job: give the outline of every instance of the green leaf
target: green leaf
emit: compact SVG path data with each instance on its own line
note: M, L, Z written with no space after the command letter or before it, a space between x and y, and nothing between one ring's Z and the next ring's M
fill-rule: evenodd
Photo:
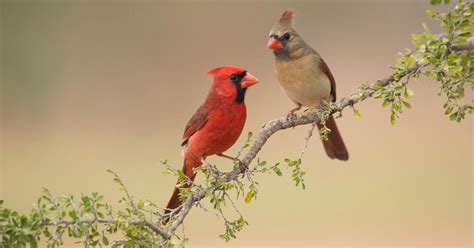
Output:
M453 121L457 120L458 116L458 112L455 112L451 114L450 115L449 119L452 121Z
M177 172L179 177L181 178L185 178L186 177L182 170L178 169Z
M398 101L396 101L392 103L392 110L394 110L395 112L399 112L403 111L401 109L401 103Z
M416 62L414 57L413 56L409 56L406 60L406 62L405 60L406 66L407 68L413 66L415 63Z
M137 207L139 209L143 209L144 207L144 201L140 200L139 202L138 200Z
M247 194L245 198L245 203L249 204L254 196L254 191L250 190Z
M105 245L109 245L109 241L107 237L104 235L102 237L102 243Z
M395 125L396 121L396 117L394 113L392 113L390 117L390 121L391 125Z
M405 107L405 108L410 109L411 109L411 107L410 103L406 102L407 101L402 101L402 102Z
M274 165L273 170L278 176L282 176L282 173L279 167L275 166Z
M414 91L410 89L407 87L405 89L404 95L406 98L410 98L410 97L414 96Z
M434 14L432 10L427 10L425 11L427 15L431 18L432 18Z
M454 106L450 106L446 107L446 109L445 114L448 115L452 113L453 107Z
M72 210L68 212L68 214L73 220L77 219L77 215L75 210Z
M360 113L357 109L353 108L353 114L356 119L360 119L361 118L361 114Z
M174 246L179 244L180 243L180 239L175 235L174 235L170 238L169 242L171 245L175 245Z

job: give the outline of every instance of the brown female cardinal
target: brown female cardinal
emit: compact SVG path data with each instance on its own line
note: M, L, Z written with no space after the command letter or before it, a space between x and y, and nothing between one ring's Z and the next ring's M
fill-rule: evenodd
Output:
M194 180L195 176L193 169L202 165L204 159L209 156L215 155L234 160L232 157L222 154L236 142L242 131L246 120L246 106L244 102L246 91L249 87L257 83L257 79L245 70L238 67L230 66L214 68L208 72L214 79L205 101L197 110L188 123L185 128L182 143L183 148L184 163L182 171L189 179ZM165 213L168 213L182 204L179 198L179 190L175 186L172 196L169 201ZM188 187L191 185L184 185Z
M278 21L271 30L269 35L268 48L272 49L275 56L275 62L277 77L280 84L289 97L297 106L295 109L291 110L290 114L298 110L302 107L318 107L323 99L327 101L336 101L336 84L333 76L330 71L328 66L317 52L309 46L295 30L292 22L294 15L293 10L286 10ZM323 145L327 154L331 159L348 160L348 152L336 125L334 118L331 115L325 124L331 131L328 136L328 140L323 141ZM317 126L321 129L321 123Z

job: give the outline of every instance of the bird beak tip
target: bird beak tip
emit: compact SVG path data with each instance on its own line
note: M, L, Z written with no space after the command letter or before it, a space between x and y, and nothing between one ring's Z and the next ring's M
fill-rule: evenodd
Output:
M267 47L270 49L275 50L282 49L283 47L282 43L277 39L275 37L271 37L269 41L268 42Z
M249 73L244 77L244 81L241 84L242 88L247 88L258 83L258 79L253 76L253 75Z

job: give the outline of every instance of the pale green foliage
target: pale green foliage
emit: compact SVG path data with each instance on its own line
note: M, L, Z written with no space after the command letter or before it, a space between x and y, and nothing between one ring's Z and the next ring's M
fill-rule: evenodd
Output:
M446 102L444 105L445 113L452 120L459 122L464 119L466 113L472 113L474 106L472 102L464 104L459 101L464 97L466 85L470 88L474 87L474 72L473 51L461 52L451 51L450 47L454 46L465 45L472 34L472 28L474 24L474 3L460 1L453 10L447 13L436 13L432 11L427 11L427 14L432 18L440 22L446 33L444 36L435 36L431 34L427 27L422 34L412 36L415 46L419 49L412 55L417 59L429 62L433 69L424 72L424 75L431 77L441 83L440 95L446 96Z
M320 129L318 129L318 130L320 137L320 139L324 141L327 140L328 140L328 135L331 131L331 129L329 129L324 123Z
M391 84L385 87L383 87L376 85L372 88L377 92L372 96L375 98L382 98L383 100L382 107L391 106L391 111L390 120L391 124L395 124L397 118L399 117L398 114L402 113L404 109L410 109L411 107L410 103L406 100L413 95L413 91L406 86L406 83L396 82L398 83Z
M429 69L422 71L415 71L407 77L406 81L394 85L390 95L384 94L387 90L386 87L376 90L382 92L378 95L383 97L385 105L391 104L392 108L392 113L391 120L394 121L397 113L401 113L403 107L410 108L405 99L413 95L413 92L404 86L412 76L418 77L421 72L424 75L432 78L441 83L440 94L446 97L446 102L444 105L445 113L452 120L460 122L464 118L466 113L471 113L473 109L472 101L466 104L459 102L464 96L466 84L471 90L474 85L473 51L456 52L450 49L450 47L468 44L467 40L472 34L472 27L474 23L474 3L468 3L464 1L460 1L453 10L447 13L436 13L430 10L427 11L428 16L440 22L445 31L444 35L433 35L425 24L424 26L424 32L420 34L413 34L412 37L416 50L408 52L400 57L395 67L395 79L398 80L418 61L428 63ZM393 98L393 94L398 95L398 99Z
M404 109L410 109L411 105L407 100L414 95L414 91L407 87L409 80L424 75L441 83L439 95L446 96L446 101L443 107L450 120L459 122L464 119L466 113L472 113L474 106L471 98L468 103L462 103L466 88L474 89L474 66L472 50L456 51L451 48L468 44L468 40L472 35L472 27L474 23L474 4L460 0L454 9L446 13L438 13L431 10L426 11L429 17L439 21L446 33L435 35L431 33L427 26L423 24L424 32L419 34L413 34L412 38L415 49L400 55L394 67L394 82L384 86L377 84L372 86L362 85L356 94L359 100L363 100L367 97L364 93L369 89L374 91L372 97L382 100L382 107L390 107L390 121L393 125ZM430 2L435 5L442 4L442 0L434 0ZM354 117L360 118L360 112L354 108ZM446 5L450 1L444 1Z
M243 219L242 215L241 217L234 221L225 221L225 233L218 236L227 242L234 238L236 238L235 234L243 229L244 225L248 225L247 221Z
M127 247L148 246L161 240L160 237L143 225L131 225L130 220L134 220L138 221L144 218L144 211L146 207L147 203L141 203L137 211L127 206L124 210L114 212L110 206L103 202L103 196L97 193L93 193L89 196L82 194L79 200L75 200L73 195L65 195L57 197L53 196L47 189L43 189L43 195L37 200L37 208L32 210L29 216L25 215L21 215L14 211L4 208L0 201L0 225L1 247L25 247L27 243L31 247L37 247L41 236L45 238L48 247L57 247L63 244L63 235L83 240L82 242L84 246L112 245L112 247ZM126 239L110 242L107 236L120 231ZM125 203L127 199L121 200Z
M352 108L353 110L353 115L356 119L360 119L361 118L361 114L359 110L354 107Z
M319 122L322 126L322 127L318 129L319 135L321 140L323 141L328 140L328 134L332 131L326 126L326 122L332 113L332 111L334 107L334 103L329 103L323 100L320 107L316 110L319 117Z
M38 247L38 242L43 237L47 243L47 247L57 247L63 244L64 235L82 240L84 246L136 247L156 247L160 245L165 247L170 245L169 241L164 240L141 222L147 219L156 222L160 219L152 213L159 211L157 206L149 201L139 201L135 203L128 193L121 179L114 172L108 171L114 175L114 181L119 184L119 189L125 192L125 196L118 201L123 205L125 209L114 211L110 205L104 202L104 197L95 192L90 195L82 194L80 198L76 200L73 195L54 196L48 189L43 189L43 194L38 200L36 206L29 215L23 215L3 207L3 201L0 201L0 247ZM121 240L109 241L108 235L119 232L125 238Z
M37 242L38 238L41 234L40 224L40 220L39 215L37 211L32 211L31 215L24 215L12 210L3 207L4 200L0 200L0 247L26 247L27 245L31 247L38 247Z
M301 165L302 161L301 159L292 160L287 158L283 161L292 169L291 177L292 175L292 179L295 183L295 185L297 188L300 184L303 190L304 188L305 190L306 186L304 182L304 176L306 173L301 169Z
M242 150L250 146L250 145L252 141L253 136L253 132L248 132L247 138L243 147L242 146Z

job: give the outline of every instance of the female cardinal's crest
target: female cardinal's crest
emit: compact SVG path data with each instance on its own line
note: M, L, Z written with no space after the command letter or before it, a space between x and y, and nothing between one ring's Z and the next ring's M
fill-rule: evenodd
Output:
M292 21L294 16L295 16L295 12L291 9L285 10L281 17L279 21L281 24L285 24L292 25Z

